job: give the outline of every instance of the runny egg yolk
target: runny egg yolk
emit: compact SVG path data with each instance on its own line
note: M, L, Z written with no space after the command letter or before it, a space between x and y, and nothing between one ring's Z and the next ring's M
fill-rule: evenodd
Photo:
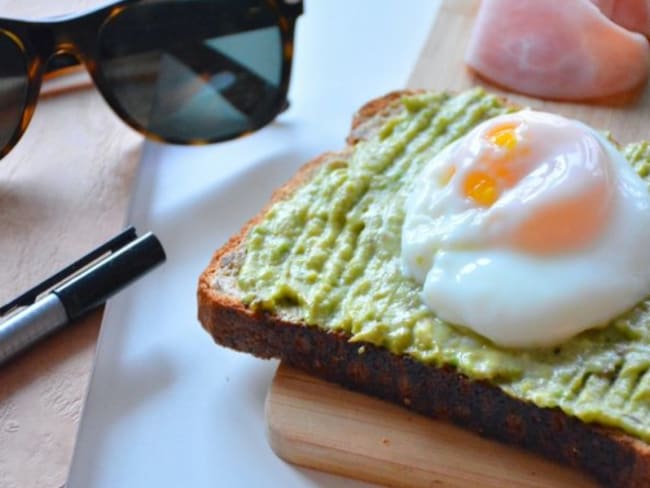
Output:
M487 141L503 151L494 158L484 158L480 161L486 170L469 171L464 181L463 194L481 206L488 207L495 203L499 196L500 187L512 187L516 182L512 168L513 153L518 141L516 132L517 124L507 123L492 128L486 132L485 137Z
M478 204L482 206L488 207L495 203L498 198L499 194L497 187L497 181L489 173L481 171L473 171L468 174L464 180L463 191L464 194Z
M517 144L517 137L515 131L517 124L505 124L503 125L499 125L488 132L488 136L491 142L497 146L507 150L511 150L515 148Z
M503 187L512 187L518 180L513 170L513 155L518 143L518 138L516 133L517 125L512 123L506 123L492 128L485 133L485 140L502 151L494 157L486 157L481 160L481 168L467 174L463 183L463 194L482 207L491 207L497 200Z
M597 147L589 147L589 141L585 142L586 151L578 151L561 143L555 148L553 137L544 138L544 130L539 131L535 124L509 121L486 128L475 143L480 148L472 157L472 163L459 171L454 165L445 168L440 178L442 186L448 184L457 173L461 179L459 192L476 206L490 210L495 207L491 218L496 220L509 212L519 212L518 221L508 234L502 237L508 245L536 253L545 254L569 251L583 247L593 240L602 230L607 220L607 209L602 202L608 191L607 172L603 165L603 156ZM576 183L568 178L582 180ZM590 157L587 162L579 158Z

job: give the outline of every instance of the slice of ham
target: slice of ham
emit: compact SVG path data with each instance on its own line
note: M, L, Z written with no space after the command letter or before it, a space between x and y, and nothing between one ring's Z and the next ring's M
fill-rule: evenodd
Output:
M598 99L631 91L646 80L650 63L650 46L646 38L621 27L609 19L588 0L482 0L466 56L466 63L483 77L514 91L544 98L568 100Z
M650 35L650 0L592 0L604 14L618 24L627 29L641 33L647 36Z

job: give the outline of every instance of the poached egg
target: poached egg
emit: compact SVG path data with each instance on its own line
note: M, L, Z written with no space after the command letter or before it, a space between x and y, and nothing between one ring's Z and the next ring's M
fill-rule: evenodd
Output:
M649 189L611 142L585 124L553 114L526 110L486 121L430 159L417 179L406 202L406 215L402 233L402 262L404 273L422 284L422 301L441 319L470 329L503 347L548 346L558 344L589 328L602 326L650 294L650 205Z

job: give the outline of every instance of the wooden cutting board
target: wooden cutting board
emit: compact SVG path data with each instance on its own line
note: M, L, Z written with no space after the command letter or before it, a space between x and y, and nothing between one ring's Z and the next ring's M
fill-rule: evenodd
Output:
M401 407L361 394L352 392L281 364L276 373L266 399L267 437L274 452L287 461L300 465L363 480L392 486L417 487L443 486L465 488L472 486L491 488L520 487L595 488L595 484L580 473L520 450L491 441L446 423L415 414Z
M279 456L292 463L391 486L418 486L545 487L594 487L595 483L576 472L515 449L482 438L445 423L435 421L416 415L403 408L340 388L281 365L278 370L267 396L266 411L269 444ZM443 0L441 9L409 82L409 87L445 90L460 90L479 84L504 95L518 104L554 112L579 119L597 128L609 129L619 142L624 143L650 138L650 88L636 94L634 99L610 101L610 104L590 105L550 102L507 93L479 80L468 71L463 62L463 56L478 6L478 0Z

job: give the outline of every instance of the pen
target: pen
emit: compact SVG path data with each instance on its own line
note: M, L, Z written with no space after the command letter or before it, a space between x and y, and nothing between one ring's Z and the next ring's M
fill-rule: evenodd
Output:
M165 260L165 253L158 239L151 232L137 238L134 228L130 228L31 290L4 306L0 308L0 365L4 363L39 340L71 322L105 302L108 298ZM1 317L7 315L6 320Z

